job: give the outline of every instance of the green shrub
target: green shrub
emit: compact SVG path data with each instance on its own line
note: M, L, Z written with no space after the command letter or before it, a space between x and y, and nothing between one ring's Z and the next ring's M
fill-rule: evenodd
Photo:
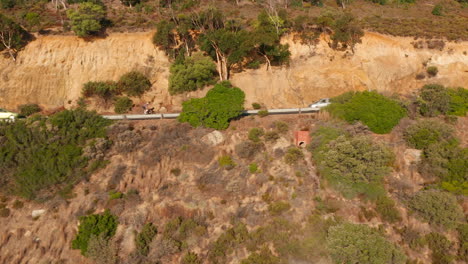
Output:
M428 234L423 238L428 245L429 249L431 249L432 253L431 255L432 263L453 263L454 257L449 253L453 247L453 243L447 239L444 235L437 233L432 232Z
M263 117L265 117L269 115L269 114L268 110L262 110L258 111L258 116Z
M434 77L435 76L438 74L438 68L435 66L431 66L426 69L428 70L426 70L429 75L430 76Z
M271 203L268 207L269 212L274 215L279 215L287 211L291 208L291 206L288 202L282 201L276 201L278 202Z
M3 9L8 9L13 8L16 4L16 0L0 0L0 7Z
M173 170L172 168L170 172L172 172L170 173L177 177L178 175L179 177L181 173L181 169L179 168L174 168Z
M281 121L278 121L274 122L274 124L275 128L278 133L283 134L287 133L289 131L289 127L287 123Z
M248 240L249 234L245 224L239 222L234 224L232 228L230 228L220 235L216 241L212 245L209 251L208 255L208 259L213 263L226 263L226 258L229 253L233 251L234 247L243 243Z
M272 254L271 250L267 247L263 247L261 251L259 253L253 252L255 253L250 254L248 258L241 261L241 264L277 264L281 263L279 258Z
M6 218L7 217L10 215L10 209L6 208L0 208L0 217Z
M433 15L438 16L442 16L443 14L443 6L440 4L436 4L433 8L431 12ZM435 76L434 74L433 76Z
M19 200L15 200L15 202L13 204L13 208L16 209L20 209L24 207L24 203L23 202Z
M200 89L207 85L213 84L216 74L216 66L213 62L210 57L205 56L200 53L195 53L190 57L185 57L182 61L177 60L170 68L169 86L169 91L172 95L176 94L193 91Z
M273 131L270 131L266 132L264 136L266 142L267 141L273 141L273 142L279 139L280 137L278 133L279 132Z
M235 146L235 151L238 156L245 159L252 158L264 148L263 144L261 143L255 143L251 141L243 141Z
M463 223L459 225L457 229L458 233L459 247L457 257L460 261L468 262L468 225L467 223Z
M258 103L252 103L252 105L253 109L257 109L255 110L261 109L261 105Z
M155 236L156 236L157 232L157 228L151 223L146 223L143 227L140 233L137 234L135 238L135 242L138 254L145 256L148 255L149 251L149 246Z
M449 110L447 113L451 115L461 116L465 116L468 111L468 89L465 89L461 87L457 87L459 88L450 88L448 89L448 93L451 98L449 106Z
M129 96L140 96L142 95L151 88L151 83L149 79L143 74L137 71L131 71L121 76L117 84L118 87L120 91L124 92Z
M377 199L376 204L376 210L385 222L386 221L392 223L400 222L402 220L399 212L396 208L395 206L395 202L390 198L386 196L382 196Z
M85 216L80 217L80 223L79 227L78 232L75 238L72 242L72 249L80 249L82 255L86 256L88 245L89 240L92 235L97 236L102 236L107 239L113 237L116 231L118 223L117 217L113 215L107 210L102 214L96 214Z
M464 217L463 213L454 196L445 192L434 190L423 190L415 194L410 200L408 206L413 211L421 218L427 222L433 225L449 228L455 227L458 221L461 221Z
M20 106L19 107L19 114L23 116L29 116L36 113L41 112L41 108L36 104L25 104Z
M86 37L98 33L102 28L102 22L105 18L106 12L103 5L96 4L91 2L84 2L80 3L77 9L67 9L67 16L70 20L71 28L79 37Z
M202 264L202 260L200 260L197 254L193 252L187 252L187 254L182 258L181 263L182 264Z
M115 82L107 81L108 82L104 82L98 81L100 82L89 82L85 83L82 90L82 94L84 97L88 97L97 96L107 101L111 99L116 95L120 94L120 92Z
M439 121L431 120L426 120L422 119L424 120L419 120L415 123L406 128L404 132L404 137L406 141L409 146L418 149L426 149L430 145L435 143L448 141L453 139L453 135L454 131L453 128Z
M108 195L109 195L109 200L120 199L124 197L124 194L122 192L118 192L118 191L113 190L111 191L110 191Z
M231 120L241 115L244 108L243 109L245 94L241 89L232 86L228 81L226 81L216 84L214 88L210 90L204 98L197 98L186 101L183 104L183 110L178 119L181 122L187 122L194 127L203 126L220 130L228 127Z
M257 163L251 163L249 166L249 172L253 174L257 172L258 171L258 167Z
M426 85L421 89L418 101L420 113L424 116L432 117L440 114L444 114L449 111L450 107L451 98L447 91L447 90L444 86L436 84L430 84Z
M286 154L284 157L286 164L292 165L297 163L300 160L304 158L304 154L303 154L302 150L296 147L292 147L288 149Z
M9 190L27 198L35 198L41 190L47 189L57 184L64 183L72 185L91 172L86 168L89 159L82 156L82 149L88 140L106 136L106 126L112 122L103 118L94 112L88 112L81 109L76 110L66 110L53 115L47 120L40 117L33 123L21 121L5 124L0 124L0 138L6 138L5 142L0 145L0 167L3 173L0 173L0 182L5 183L4 191ZM67 186L61 185L48 190L49 194L54 193Z
M261 141L260 137L261 137L265 134L263 129L261 128L253 128L249 130L248 137L250 140L256 143L260 142Z
M406 262L406 257L402 251L396 246L390 242L377 231L363 224L358 224L344 223L337 226L330 227L327 238L328 249L333 260L337 263L387 263L402 264Z
M129 112L133 107L133 102L130 98L126 97L119 97L115 100L114 105L114 109L115 113L121 114Z
M384 146L373 142L370 138L363 136L348 137L346 136L339 136L334 140L330 141L326 146L322 147L320 152L314 154L314 158L318 165L318 169L321 175L336 189L342 193L345 197L350 198L354 197L359 194L364 194L368 198L375 199L383 195L384 191L382 184L383 179L391 170L390 166L394 159L394 155L391 150ZM337 135L329 135L329 137L336 136ZM317 140L324 140L319 138Z
M349 92L331 99L332 104L325 109L334 116L343 119L350 123L359 121L368 126L371 131L380 134L384 134L390 132L394 126L396 126L402 118L406 115L406 111L399 103L376 92Z
M218 160L218 162L219 166L228 170L231 169L237 165L235 163L230 156L224 155L226 156L221 156Z

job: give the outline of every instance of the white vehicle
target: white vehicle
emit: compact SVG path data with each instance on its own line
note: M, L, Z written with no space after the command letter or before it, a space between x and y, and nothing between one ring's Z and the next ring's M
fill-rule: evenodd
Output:
M331 103L329 98L324 98L310 105L309 104L309 108L322 108L327 106Z
M18 115L18 114L7 111L3 109L0 109L0 120L7 121L15 121L15 120Z

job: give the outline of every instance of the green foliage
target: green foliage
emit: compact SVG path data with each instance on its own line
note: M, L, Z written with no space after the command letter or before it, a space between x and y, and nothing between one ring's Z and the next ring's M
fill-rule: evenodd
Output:
M257 172L258 171L258 167L257 163L251 163L249 166L249 172L253 174Z
M261 110L257 112L258 116L263 117L261 118L268 116L269 114L268 110Z
M70 20L71 28L77 36L82 37L86 37L98 33L102 28L102 22L106 16L106 12L103 5L97 4L90 2L84 2L80 3L77 9L71 9L67 10L67 16Z
M114 109L115 113L121 114L129 112L133 107L133 102L130 98L126 97L119 97L115 100L114 105Z
M182 259L181 264L202 264L202 260L200 260L197 254L193 252L188 252Z
M465 89L461 87L456 88L448 89L448 93L451 98L450 103L448 114L452 115L461 116L465 116L468 111L468 89Z
M19 200L15 200L14 205L13 203L13 208L16 209L20 209L24 207L24 203L23 202Z
M114 235L117 228L118 222L117 217L113 215L107 210L102 214L96 214L85 216L80 217L80 223L79 227L78 232L75 238L72 242L72 249L80 249L82 255L86 256L88 248L88 243L92 235L97 236L102 236L107 239L109 239Z
M183 110L179 118L179 122L187 122L194 127L203 126L221 130L222 129L226 129L229 125L230 120L235 118L242 114L245 95L243 91L236 87L234 87L227 81L216 84L214 88L210 90L204 98L191 99L183 103Z
M67 110L57 113L46 120L39 117L37 121L32 120L28 123L23 121L18 121L14 123L0 123L0 139L4 140L0 147L0 180L5 186L5 191L9 190L27 198L35 198L40 191L61 183L73 184L89 173L87 169L88 159L82 156L82 148L88 140L106 136L105 128L112 122L94 113L80 110ZM50 193L54 193L60 190L62 186L56 186Z
M431 257L433 263L453 263L454 257L449 253L453 247L453 243L447 239L443 234L433 232L428 234L424 238L425 242L427 243L432 252Z
M289 127L287 123L280 121L275 121L274 124L275 128L278 133L283 134L287 133L289 131Z
M376 204L376 210L385 222L394 223L399 222L402 220L399 212L396 208L395 206L395 202L390 198L386 196L382 196L377 199Z
M4 41L0 41L0 51L7 50L13 53L15 53L19 50L23 48L28 42L31 39L29 34L18 24L13 21L13 20L2 14L0 14L0 34L4 36Z
M406 260L406 257L402 251L396 246L387 240L377 231L365 225L359 224L344 223L337 226L331 227L328 234L327 242L331 257L337 263L399 263L403 264Z
M195 53L190 57L186 57L181 61L173 64L170 69L171 74L169 78L169 91L171 94L175 94L192 91L203 88L205 86L214 83L214 79L216 75L216 66L210 58L205 56L200 53Z
M384 96L374 91L370 92L365 91L363 92L348 92L332 99L332 104L325 108L334 116L343 119L350 123L359 121L368 126L370 130L376 133L381 134L389 133L392 129L395 126L399 123L400 119L406 116L406 111L398 102Z
M367 0L373 2L373 3L377 3L378 4L383 5L387 4L387 0Z
M121 76L117 84L118 87L120 91L124 92L129 96L140 96L142 95L151 88L151 83L149 79L143 74L137 71L131 71Z
M363 37L364 33L359 24L352 14L348 13L345 13L336 18L333 24L332 29L333 27L333 33L331 37L332 41L333 41L332 46L335 48L339 47L340 44L342 48L352 47L351 48L354 52L354 46L359 43L361 43L361 38Z
M267 141L271 141L269 142L273 141L273 142L279 139L280 137L278 133L279 132L273 131L270 131L266 132L264 136L266 142Z
M120 199L124 197L124 194L123 193L118 191L113 190L109 192L109 200L111 200Z
M88 97L97 96L102 99L106 101L110 100L111 99L116 95L120 94L121 91L118 88L115 82L109 81L104 82L100 81L96 81L98 82L89 82L85 83L82 89L82 94L84 97Z
M291 206L288 202L284 201L276 201L278 202L271 203L268 207L269 212L273 215L279 215L287 211L291 208Z
M131 7L136 5L140 3L140 0L121 0L122 4L127 5L125 6L129 6Z
M317 149L322 149L314 154L314 158L318 164L318 169L320 173L333 187L341 192L345 197L350 198L354 197L359 194L364 194L367 198L376 199L384 194L382 183L383 178L392 170L389 166L393 163L394 155L391 150L381 144L377 144L367 137L363 136L348 137L344 135L336 138L324 146L318 146ZM319 140L327 142L322 137L314 140ZM322 129L326 131L331 129Z
M36 104L25 104L19 106L19 114L23 116L29 116L33 114L37 113L41 111L41 108Z
M245 242L249 237L248 231L244 223L236 223L222 234L221 234L211 247L208 254L208 258L212 263L217 264L226 263L226 256L232 251L234 247Z
M442 5L440 4L436 4L432 10L431 13L436 16L441 16L443 15L443 11L444 9Z
M433 225L440 226L447 228L452 228L456 226L457 222L464 219L463 213L454 196L445 192L434 190L423 190L414 195L409 202L408 206L413 211L422 219Z
M176 25L172 22L166 20L162 20L156 26L157 30L153 37L153 43L161 49L165 51L167 55L173 55L173 48L175 47L176 43L176 37L173 31L174 31Z
M261 128L252 128L249 130L248 137L249 139L254 142L257 143L261 141L260 137L262 137L265 133L263 129Z
M459 247L457 256L459 260L466 262L468 262L468 225L467 223L463 223L459 225L457 229L458 233Z
M300 160L304 158L304 154L303 154L302 150L296 147L292 147L288 149L286 154L284 157L285 163L291 165L295 164Z
M226 156L221 156L218 160L218 162L219 166L229 170L236 166L235 162L234 162L230 156L224 155Z
M154 237L155 237L157 233L157 229L152 223L148 223L143 226L143 227L140 233L137 234L135 238L135 242L138 254L145 256L148 255L149 251L149 246Z
M8 9L13 8L16 4L16 0L0 0L0 8L4 9Z
M422 119L406 128L404 132L404 137L408 145L417 149L426 149L432 144L440 142L446 142L453 139L453 135L454 131L453 128L439 121L431 120L426 120Z
M434 77L435 76L438 74L438 68L435 66L431 66L427 68L426 71L429 75L430 76Z
M255 110L261 109L261 105L258 103L252 103L252 105L253 109L257 109Z
M259 253L253 252L255 253L250 254L248 258L241 261L241 264L278 264L280 263L280 259L274 255L272 254L271 250L266 247L263 247L261 251Z
M420 109L420 113L424 116L432 117L436 116L440 114L445 114L449 111L450 107L451 98L444 86L436 84L429 84L422 87L418 100L418 102Z

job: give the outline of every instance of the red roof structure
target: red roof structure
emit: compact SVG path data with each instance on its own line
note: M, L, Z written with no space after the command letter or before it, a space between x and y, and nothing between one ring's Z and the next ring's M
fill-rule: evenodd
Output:
M308 144L310 143L311 139L309 133L309 131L295 131L294 134L294 142L296 146L300 147L304 147Z

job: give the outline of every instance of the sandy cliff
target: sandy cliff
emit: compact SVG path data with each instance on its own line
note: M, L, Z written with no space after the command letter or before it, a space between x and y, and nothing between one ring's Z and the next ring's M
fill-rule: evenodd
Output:
M249 70L233 75L232 82L247 92L247 103L260 102L270 108L304 106L318 98L334 96L348 90L375 89L381 91L404 93L409 93L426 83L437 82L447 85L468 87L468 42L447 43L442 51L435 49L417 49L412 46L413 38L389 37L367 32L361 44L357 45L355 55L330 49L324 39L316 46L308 46L293 42L291 37L283 40L291 46L292 58L289 67L276 67L267 71L265 67L257 70ZM71 106L79 96L83 83L96 80L116 80L124 73L134 69L142 71L149 75L153 83L153 87L145 100L152 100L156 106L162 106L174 110L180 109L180 102L186 98L181 96L172 97L167 93L169 67L170 63L164 53L155 48L151 41L152 32L144 33L126 33L112 34L104 39L87 42L72 36L41 36L27 46L19 55L16 63L7 58L0 58L0 106L13 109L23 103L38 103L47 108L66 107ZM439 72L438 77L416 81L415 75L425 71L424 64L438 66ZM204 93L200 92L188 96L197 96Z

